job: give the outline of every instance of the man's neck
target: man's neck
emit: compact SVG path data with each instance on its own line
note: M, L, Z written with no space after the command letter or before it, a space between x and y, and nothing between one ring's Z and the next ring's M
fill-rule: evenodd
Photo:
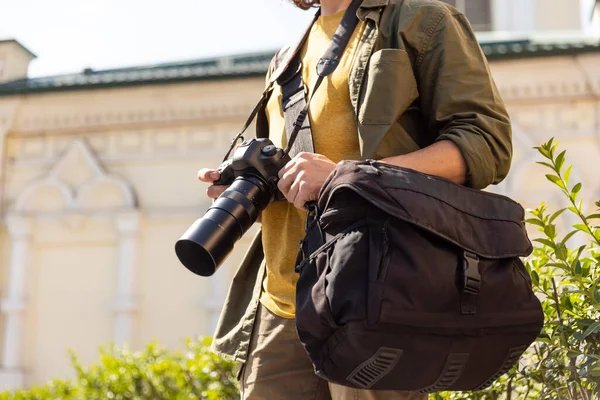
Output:
M345 11L353 0L320 0L321 8L321 15L327 16L328 15L332 15L341 11Z

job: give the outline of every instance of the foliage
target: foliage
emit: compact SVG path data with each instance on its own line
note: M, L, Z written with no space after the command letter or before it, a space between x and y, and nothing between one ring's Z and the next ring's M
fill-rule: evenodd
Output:
M0 394L0 400L47 400L51 399L78 400L82 399L91 400L110 399L114 400L137 399L174 400L195 399L218 400L234 399L239 397L234 363L221 359L209 350L210 338L200 338L195 340L187 339L185 352L171 352L152 342L143 351L133 352L128 349L115 346L105 346L100 349L100 360L87 369L83 368L76 355L71 352L71 358L76 377L74 380L51 380L44 385L27 390L21 390L13 393L7 392Z
M558 144L552 139L536 149L546 160L537 162L550 170L546 177L563 195L569 206L558 210L552 210L544 203L534 210L529 210L530 218L525 221L528 226L539 231L541 237L533 239L536 245L532 254L526 262L526 266L532 278L533 288L541 300L545 316L544 328L537 340L527 351L520 363L487 390L471 393L442 393L431 395L431 399L493 400L498 399L590 400L600 398L600 226L600 200L595 203L597 210L587 215L581 195L583 184L570 180L572 165L566 168L566 150L557 154ZM557 226L559 215L565 220L574 222L566 234L560 235Z
M586 214L583 201L580 197L583 184L570 182L572 166L565 168L565 150L556 155L557 144L551 140L536 149L548 160L540 163L552 171L545 177L560 189L570 205L551 213L546 205L542 204L531 212L532 218L525 222L538 227L544 237L534 240L542 246L536 247L532 258L527 264L535 289L541 296L546 317L543 331L533 350L531 363L523 372L528 378L540 386L540 397L546 399L579 399L590 400L600 397L600 229L596 224L600 218L600 201L596 202L596 213ZM560 237L556 225L557 218L566 211L575 221L568 233ZM582 241L571 248L567 244L571 238Z

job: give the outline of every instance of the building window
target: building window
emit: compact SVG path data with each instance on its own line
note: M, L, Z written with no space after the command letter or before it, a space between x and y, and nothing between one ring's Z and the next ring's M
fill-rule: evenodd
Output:
M492 28L491 0L441 0L453 6L465 14L470 22L474 30L479 31L490 31Z

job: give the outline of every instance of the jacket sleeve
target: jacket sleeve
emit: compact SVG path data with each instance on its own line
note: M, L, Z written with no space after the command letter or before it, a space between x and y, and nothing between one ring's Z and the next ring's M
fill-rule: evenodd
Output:
M502 99L493 79L486 59L468 21L463 14L453 9L445 7L439 16L433 20L429 35L419 52L416 68L418 76L421 100L421 108L425 117L428 130L437 133L437 140L451 140L459 147L467 166L467 186L479 189L501 182L509 172L512 156L512 133L510 119Z

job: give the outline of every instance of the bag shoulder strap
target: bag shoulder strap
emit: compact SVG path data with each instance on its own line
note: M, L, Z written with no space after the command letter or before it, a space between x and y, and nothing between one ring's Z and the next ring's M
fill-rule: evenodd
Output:
M316 70L318 77L310 94L310 98L307 99L308 90L302 78L302 64L299 54L310 32L310 27L292 54L292 58L285 70L276 80L282 89L282 109L284 114L288 144L285 150L292 157L300 152L314 152L314 147L312 133L308 116L309 103L325 77L333 73L337 67L359 21L357 12L362 0L354 0L347 9L332 39L328 48L317 64ZM314 22L321 12L318 12L315 16Z
M302 71L299 53L309 34L312 26L321 13L319 9L303 35L295 44L279 51L275 56L275 64L274 71L258 103L252 111L241 132L232 140L231 145L224 158L226 161L238 141L243 140L244 133L259 113L266 105L272 92L273 84L277 81L281 82L282 92L287 95L282 97L282 106L284 106L284 116L286 123L286 133L288 137L288 144L284 151L286 155L291 153L293 147L294 152L292 156L301 151L314 151L312 144L312 135L307 117L309 104L313 96L325 77L329 75L336 69L353 32L358 23L357 11L363 0L353 0L344 15L332 39L330 46L317 64L317 70L318 78L311 93L311 97L307 101L305 85L302 81ZM303 136L298 139L298 146L293 145L301 131Z

